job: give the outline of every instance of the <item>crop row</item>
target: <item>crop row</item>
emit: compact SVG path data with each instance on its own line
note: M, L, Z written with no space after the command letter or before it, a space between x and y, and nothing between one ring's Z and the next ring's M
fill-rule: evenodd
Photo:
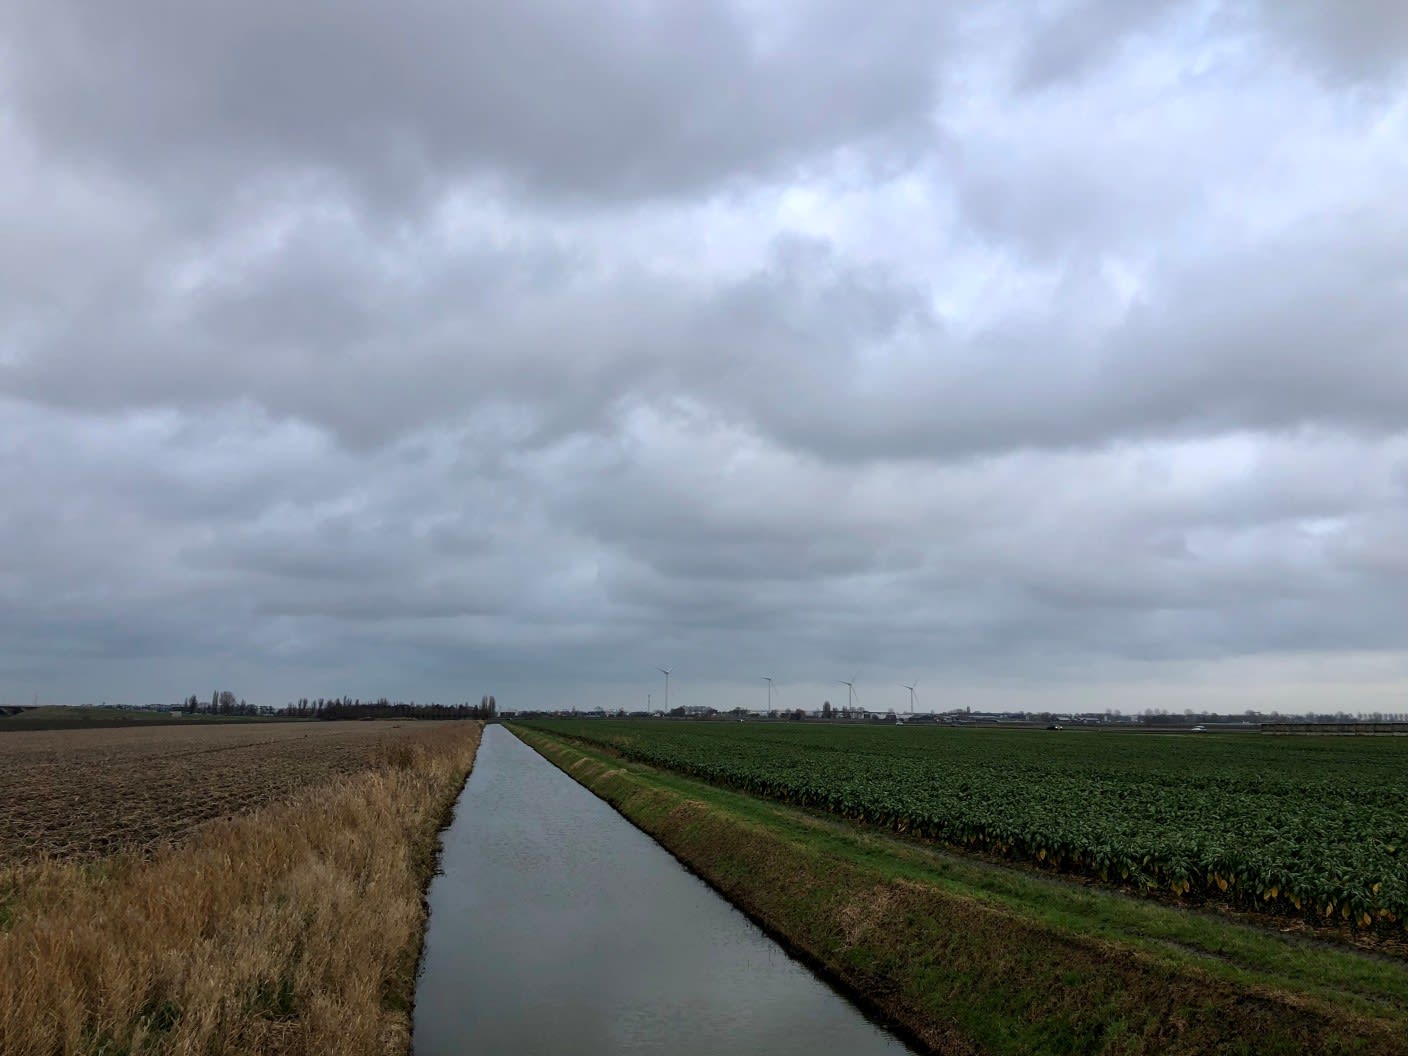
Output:
M1166 890L1180 897L1213 898L1246 907L1343 920L1358 928L1400 928L1408 917L1408 872L1401 852L1408 823L1407 744L1297 745L1257 737L1215 738L1220 743L1183 749L1174 738L1114 734L1076 735L1059 745L1040 732L876 729L599 722L552 723L552 729L612 748L629 758L772 799L912 835L1113 882Z

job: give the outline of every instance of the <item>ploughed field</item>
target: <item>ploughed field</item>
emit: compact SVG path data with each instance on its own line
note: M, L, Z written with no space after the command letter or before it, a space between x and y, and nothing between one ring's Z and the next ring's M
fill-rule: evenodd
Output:
M81 730L18 731L0 734L0 866L46 857L87 859L182 839L204 821L244 813L332 777L361 770L432 735L437 724L350 722L169 726Z
M1045 731L763 723L554 720L529 724L613 749L623 756L733 788L909 834L1120 884L1130 885L1400 935L1408 916L1408 739L1389 738Z

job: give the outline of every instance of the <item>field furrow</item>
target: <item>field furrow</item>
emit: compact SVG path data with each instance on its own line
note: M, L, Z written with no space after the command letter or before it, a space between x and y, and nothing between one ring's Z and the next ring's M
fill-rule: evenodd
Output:
M429 736L434 728L414 723L310 722L306 723L174 726L81 730L19 731L0 734L0 866L30 861L37 858L94 859L122 850L150 848L186 838L196 827L216 818L237 816L332 778L364 769L390 750Z

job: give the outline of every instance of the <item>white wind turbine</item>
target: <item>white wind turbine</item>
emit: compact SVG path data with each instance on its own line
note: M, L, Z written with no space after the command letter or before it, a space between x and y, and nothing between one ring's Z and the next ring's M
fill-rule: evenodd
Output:
M917 678L914 684L900 684L902 688L906 688L909 692L910 704L910 711L911 717L914 713L915 705L915 692L917 684Z
M761 676L763 681L767 682L767 713L770 715L772 711L772 692L774 679L769 676Z
M664 712L669 713L669 688L670 670L659 667L656 669L661 672L665 677Z
M848 688L848 708L853 708L858 701L858 697L855 691L854 684L854 680L856 676L853 675L852 681L838 680L838 683L844 685Z

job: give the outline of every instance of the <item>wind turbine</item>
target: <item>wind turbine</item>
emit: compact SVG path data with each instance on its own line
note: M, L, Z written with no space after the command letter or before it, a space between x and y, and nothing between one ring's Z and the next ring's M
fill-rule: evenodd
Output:
M910 711L911 717L914 713L915 701L915 690L917 685L917 681L913 684L900 684L902 688L906 688L909 692L910 702Z
M839 684L847 686L848 690L848 709L854 706L858 699L857 695L854 688L854 681L855 675L851 681L842 680L838 680Z
M665 678L665 688L664 709L667 714L669 711L669 686L670 670L658 667L657 670L664 674Z
M767 676L761 676L763 680L767 683L767 713L770 715L772 711L772 692L774 678Z

